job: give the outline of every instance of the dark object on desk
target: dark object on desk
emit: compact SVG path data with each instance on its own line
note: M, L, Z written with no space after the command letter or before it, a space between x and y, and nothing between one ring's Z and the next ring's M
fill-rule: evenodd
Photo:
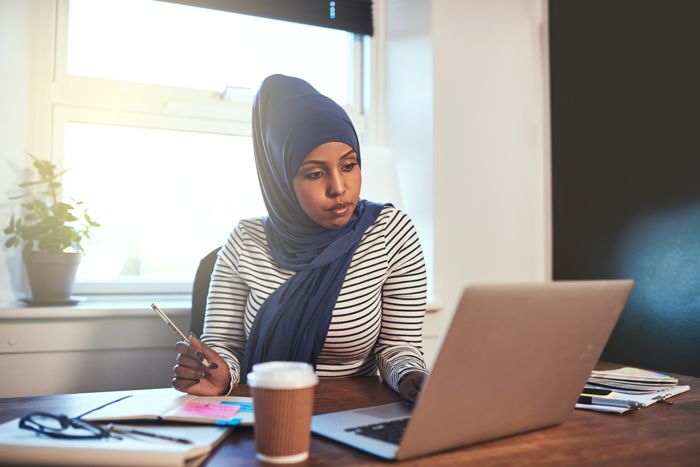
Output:
M36 299L26 298L20 299L20 301L31 307L50 306L70 306L75 305L86 300L86 298L81 296L71 296L67 299Z
M22 417L19 421L19 428L33 431L42 435L54 438L83 440L88 439L99 439L111 437L110 430L106 430L99 426L82 420L79 418L71 418L65 415L56 415L45 412L32 412Z
M179 437L169 436L154 432L141 430L128 427L116 426L112 423L107 424L105 429L110 433L114 433L144 436L150 438L168 441L183 444L194 444L191 440Z
M211 277L220 247L218 247L208 254L201 260L195 275L193 286L191 312L190 327L190 331L200 337L203 331L204 317L206 308L207 298Z

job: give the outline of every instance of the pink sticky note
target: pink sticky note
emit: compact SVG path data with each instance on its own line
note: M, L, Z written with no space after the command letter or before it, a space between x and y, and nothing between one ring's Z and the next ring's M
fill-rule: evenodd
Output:
M183 415L218 420L225 420L227 421L233 418L235 414L239 411L240 407L239 405L234 405L215 403L193 402L189 402L179 409L176 415L181 416Z

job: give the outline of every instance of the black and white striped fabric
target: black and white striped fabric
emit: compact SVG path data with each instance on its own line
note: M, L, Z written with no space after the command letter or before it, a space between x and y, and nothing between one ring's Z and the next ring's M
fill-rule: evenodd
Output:
M316 369L318 377L337 377L376 374L377 370L390 387L398 391L398 382L407 371L414 370L427 372L422 353L422 329L425 312L427 287L423 253L413 224L406 214L394 207L385 207L373 225L367 230L354 254L337 302L324 346L319 356ZM240 380L240 359L256 313L268 296L294 273L281 268L272 260L261 219L240 221L219 253L210 284L202 341L220 354L230 367L233 388Z

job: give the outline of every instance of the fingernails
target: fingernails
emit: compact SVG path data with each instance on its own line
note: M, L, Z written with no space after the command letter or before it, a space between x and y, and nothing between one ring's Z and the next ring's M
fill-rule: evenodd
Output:
M218 368L218 364L217 364L213 362L209 364L209 368L212 369L216 369Z

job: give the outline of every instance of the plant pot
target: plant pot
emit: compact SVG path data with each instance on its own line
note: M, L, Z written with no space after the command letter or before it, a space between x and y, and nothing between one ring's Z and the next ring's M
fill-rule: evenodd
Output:
M52 253L46 252L28 252L23 257L33 300L68 300L71 296L78 266L81 260L81 253L69 252Z

